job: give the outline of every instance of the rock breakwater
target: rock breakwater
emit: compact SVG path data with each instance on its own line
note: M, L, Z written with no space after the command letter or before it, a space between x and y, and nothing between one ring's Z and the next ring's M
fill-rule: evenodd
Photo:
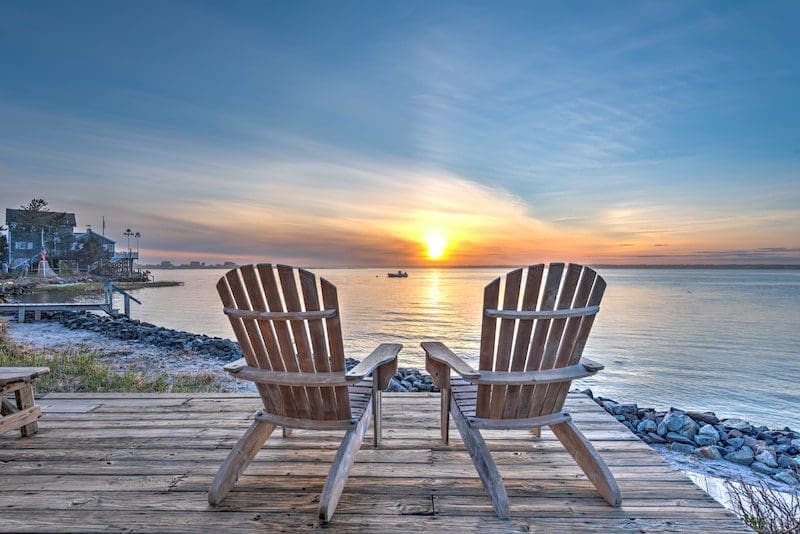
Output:
M759 474L766 475L783 484L800 487L800 433L786 427L782 430L772 430L765 426L759 426L738 418L719 419L713 412L686 411L673 407L666 411L659 411L652 408L643 408L633 403L620 403L614 400L594 395L591 390L583 390L586 394L646 443L664 445L672 451L710 460L722 460L748 467Z

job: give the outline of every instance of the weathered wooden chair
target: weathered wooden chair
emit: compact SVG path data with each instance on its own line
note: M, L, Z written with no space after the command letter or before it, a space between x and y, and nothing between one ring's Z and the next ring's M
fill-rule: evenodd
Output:
M48 367L0 367L0 434L12 430L19 429L22 437L33 435L38 431L38 420L41 416L41 408L35 404L33 383L41 376L51 372ZM13 393L15 402L6 398Z
M522 286L523 269L512 270L506 276L504 293L500 307L500 278L495 279L484 290L483 318L478 371L467 364L440 342L422 342L426 356L426 367L441 390L441 438L448 443L449 419L451 415L477 470L498 517L509 518L508 497L500 474L480 433L480 429L531 429L537 434L542 426L548 426L554 433L607 502L613 506L621 506L621 495L615 480L601 457L563 409L566 397L572 380L593 375L604 367L581 356L606 286L604 280L588 267L570 264L564 274L564 263L551 263L543 285L544 264L529 266ZM450 380L451 369L462 378Z
M321 278L319 289L314 273L278 264L277 273L271 264L258 264L231 270L218 281L217 288L244 357L224 368L236 377L255 382L265 409L256 413L254 422L224 461L210 487L208 499L212 506L220 503L277 426L282 426L286 438L292 429L345 430L345 435L331 467L320 497L319 517L327 522L333 515L369 423L373 419L375 447L379 445L381 436L380 409L381 391L386 388L397 368L397 356L402 347L398 344L381 344L365 359L350 371L346 371L337 291L334 285Z

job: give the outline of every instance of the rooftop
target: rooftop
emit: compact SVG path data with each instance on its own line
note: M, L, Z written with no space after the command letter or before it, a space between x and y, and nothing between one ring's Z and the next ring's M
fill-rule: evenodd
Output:
M58 226L63 225L75 227L76 221L74 213L45 211L33 212L17 209L6 209L6 223L27 223L44 224Z

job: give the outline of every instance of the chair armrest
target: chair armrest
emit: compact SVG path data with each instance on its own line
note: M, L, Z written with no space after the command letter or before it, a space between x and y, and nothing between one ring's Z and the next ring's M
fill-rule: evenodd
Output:
M399 353L402 348L401 344L384 343L380 345L367 357L345 374L347 381L358 381L371 374L379 367L396 360Z
M479 384L496 385L529 385L567 382L596 374L603 366L591 360L581 359L578 364L559 368L535 371L514 371L510 372L500 371L482 371L478 380L473 381Z
M470 365L456 355L447 347L442 342L423 342L421 345L427 356L425 357L447 366L466 380L472 381L480 378L480 372L471 367Z
M589 371L594 373L604 369L604 365L597 362L588 358L582 357L579 363L581 365Z
M225 365L224 369L237 378L261 384L294 386L303 387L342 386L346 386L348 382L344 372L293 372L273 371L248 365L243 358Z
M230 373L237 373L249 365L247 363L244 357L239 359L228 363L223 366L224 370Z

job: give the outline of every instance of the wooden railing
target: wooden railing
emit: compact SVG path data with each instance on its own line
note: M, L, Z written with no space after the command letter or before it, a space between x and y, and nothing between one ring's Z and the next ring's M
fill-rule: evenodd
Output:
M121 294L124 300L124 315L130 319L130 302L132 301L141 305L141 301L131 295L126 291L110 282L111 281L105 281L106 301L109 310L113 310L113 295L115 292Z

